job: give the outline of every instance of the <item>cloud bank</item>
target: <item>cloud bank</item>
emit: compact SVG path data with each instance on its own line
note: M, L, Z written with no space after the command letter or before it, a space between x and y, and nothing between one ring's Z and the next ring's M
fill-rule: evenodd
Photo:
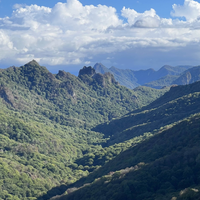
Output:
M102 62L106 65L114 65L117 67L139 69L137 68L159 67L165 64L170 64L174 65L181 64L188 64L195 65L200 63L200 3L193 0L185 0L184 5L172 5L171 18L166 19L158 16L153 8L142 13L139 13L134 9L123 7L121 11L121 16L118 16L116 9L105 5L88 5L84 6L77 0L67 0L66 3L58 3L52 8L35 5L23 5L17 4L13 6L13 12L11 17L0 18L0 63L11 65L16 64L23 64L35 58L41 65L49 65L56 66L60 65L65 66L68 71L72 67L83 65L89 65L98 62Z

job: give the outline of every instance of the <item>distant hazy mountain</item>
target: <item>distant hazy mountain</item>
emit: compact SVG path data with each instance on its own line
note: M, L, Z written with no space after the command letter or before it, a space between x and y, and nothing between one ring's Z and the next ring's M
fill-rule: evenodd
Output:
M104 74L104 73L109 72L113 74L115 78L120 84L132 89L140 85L144 85L150 82L158 80L160 81L157 83L153 83L149 85L148 86L156 88L161 88L161 86L159 85L165 86L165 82L169 85L173 82L175 78L178 78L178 74L179 75L186 70L187 70L192 66L178 66L174 67L167 65L164 66L157 71L151 68L146 70L142 70L136 71L128 69L119 69L114 67L108 68L106 68L103 64L99 63L94 64L94 68L96 72ZM161 77L162 78L165 77L162 81ZM169 76L167 77L164 76Z
M186 72L183 72L181 76L174 81L173 80L173 84L182 85L190 84L200 80L200 66L195 66L197 67L194 67L185 71Z
M179 75L168 75L161 78L157 80L144 84L144 86L150 87L154 88L159 89L165 86L169 86L174 84L179 85L184 85L193 83L200 80L200 66L195 66L197 67L193 67L183 72Z
M98 73L105 74L103 73L110 72L110 70L104 66L104 65L100 63L96 63L94 66L95 71Z
M160 79L153 81L150 82L143 85L145 86L157 89L160 89L166 86L168 86L172 85L173 82L178 78L179 78L179 75L169 75L165 76L160 78Z
M120 69L113 67L109 68L109 69L104 66L104 65L100 63L96 63L94 66L94 68L97 73L101 73L103 74L107 72L109 72L113 74L117 82L121 83L120 84L129 88L132 89L140 85L137 81L137 78L135 76L135 72L133 70L127 69Z

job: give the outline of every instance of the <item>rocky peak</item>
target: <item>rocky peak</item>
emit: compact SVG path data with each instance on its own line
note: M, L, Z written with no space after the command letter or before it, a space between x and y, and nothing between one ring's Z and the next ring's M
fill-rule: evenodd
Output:
M79 77L83 75L87 75L91 77L95 74L96 74L95 69L90 66L88 67L84 66L83 69L82 68L79 72L78 78Z
M33 59L33 60L29 62L26 64L24 65L27 66L34 66L32 67L36 66L40 66L38 62L37 61Z
M82 81L83 81L89 84L94 84L95 82L103 87L104 87L109 84L115 84L117 83L114 77L110 72L108 72L104 73L106 74L96 73L95 69L89 66L90 67L82 67L84 68L80 70L79 73L78 77L82 79Z

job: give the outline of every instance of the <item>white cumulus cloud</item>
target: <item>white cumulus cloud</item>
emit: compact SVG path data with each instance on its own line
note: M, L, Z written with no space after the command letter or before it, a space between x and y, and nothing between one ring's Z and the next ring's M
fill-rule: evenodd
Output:
M24 5L16 4L11 17L0 18L0 63L6 63L11 65L18 64L23 64L33 59L35 59L44 65L63 65L67 66L76 65L92 64L96 62L107 61L112 64L113 62L118 67L124 67L128 68L135 67L154 67L163 64L194 64L200 62L200 50L199 46L200 38L200 3L192 0L185 0L184 5L173 5L171 14L174 18L163 18L159 16L153 8L142 13L139 13L134 9L122 7L121 16L118 16L116 9L105 5L97 5L99 6L89 5L83 6L79 0L67 0L66 3L59 2L53 8L35 5ZM192 48L195 51L191 59ZM186 18L181 21L180 17ZM121 18L127 19L124 22Z
M122 11L122 16L126 18L127 18L129 25L134 25L138 27L158 27L159 25L160 17L157 15L155 10L153 9L148 10L143 13L139 13L137 12L133 9L123 7Z
M180 5L174 4L173 7L173 11L171 12L172 16L177 17L184 17L186 20L191 22L196 20L200 18L200 3L196 2L198 1L190 0L185 0L184 3L184 5Z

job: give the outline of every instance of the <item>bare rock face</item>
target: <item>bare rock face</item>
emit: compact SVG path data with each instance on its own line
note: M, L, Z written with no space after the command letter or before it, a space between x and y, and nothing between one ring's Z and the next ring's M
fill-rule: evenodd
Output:
M1 85L0 90L0 97L4 99L4 101L5 101L9 104L14 107L16 107L15 100L14 102L14 97L12 93L7 87L2 87Z

